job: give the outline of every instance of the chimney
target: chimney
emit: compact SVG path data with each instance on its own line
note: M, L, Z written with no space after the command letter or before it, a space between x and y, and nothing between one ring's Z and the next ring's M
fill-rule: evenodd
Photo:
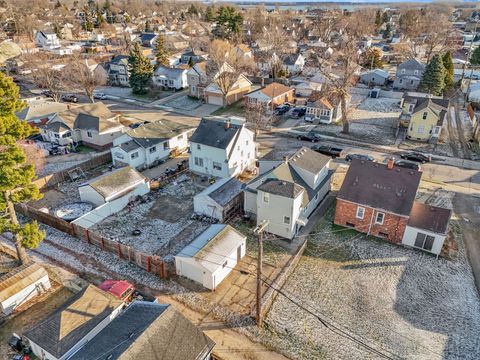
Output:
M225 124L225 130L228 130L231 126L231 122L228 118L228 120L226 120L224 124Z
M287 156L283 156L283 159L285 163L288 163L289 157Z
M392 169L394 168L394 158L392 157L390 157L387 162L387 169L391 170Z

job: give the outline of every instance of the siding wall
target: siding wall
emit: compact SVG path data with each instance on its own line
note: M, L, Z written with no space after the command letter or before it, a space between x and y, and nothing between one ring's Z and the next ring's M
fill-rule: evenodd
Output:
M415 228L410 226L406 226L405 232L402 240L402 244L409 246L414 247L415 242L417 234L421 233L435 237L434 243L431 251L429 251L422 249L424 251L430 252L434 254L439 255L442 249L443 245L446 235L437 234L426 230L420 229Z

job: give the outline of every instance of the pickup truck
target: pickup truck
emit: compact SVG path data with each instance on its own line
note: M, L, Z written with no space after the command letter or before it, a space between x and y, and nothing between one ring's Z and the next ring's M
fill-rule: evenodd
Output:
M344 150L341 148L333 147L326 145L312 145L311 149L317 152L325 155L330 156L335 159L335 158L343 156Z
M157 302L156 298L143 294L136 290L133 284L125 280L105 280L101 285L100 283L99 288L113 295L118 299L127 303L137 300L151 302Z

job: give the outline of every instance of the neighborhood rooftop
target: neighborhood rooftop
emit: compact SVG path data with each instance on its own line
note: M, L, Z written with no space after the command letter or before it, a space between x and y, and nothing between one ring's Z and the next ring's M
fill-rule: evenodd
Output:
M447 232L449 220L451 216L451 209L442 208L415 201L413 204L408 225L416 228L425 230L440 234L446 234Z
M83 184L81 186L89 185L104 197L108 197L118 193L139 183L147 180L144 176L134 169L128 166L106 173Z
M29 285L36 282L47 274L46 270L37 263L32 263L21 265L0 276L0 303L17 293L24 289Z
M238 133L241 126L231 123L229 118L213 117L208 117L201 120L197 128L193 134L190 140L193 143L224 149L230 144L232 140Z

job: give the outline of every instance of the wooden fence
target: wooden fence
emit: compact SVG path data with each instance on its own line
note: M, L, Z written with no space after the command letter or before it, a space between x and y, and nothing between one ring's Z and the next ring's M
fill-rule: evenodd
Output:
M159 256L145 254L127 245L118 242L114 240L105 238L99 234L51 215L38 210L26 204L16 204L15 207L17 212L23 215L68 234L76 237L115 255L120 258L135 264L148 272L153 273L162 278L167 277L167 273L165 264Z
M52 174L46 176L38 179L33 182L40 190L52 187L62 182L71 180L69 174L69 172L76 168L80 168L83 172L97 167L112 162L111 152L108 151L79 164L71 167L59 172Z

